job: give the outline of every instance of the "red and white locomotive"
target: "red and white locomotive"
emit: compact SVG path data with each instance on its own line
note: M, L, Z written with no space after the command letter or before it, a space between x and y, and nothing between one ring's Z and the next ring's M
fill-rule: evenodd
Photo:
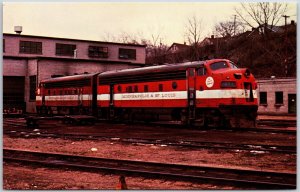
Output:
M253 76L248 69L238 69L233 62L225 59L214 59L212 60L191 62L122 70L91 74L62 77L45 80L41 82L37 92L37 113L77 114L92 114L100 118L115 120L127 120L131 121L136 120L152 121L164 119L176 120L186 124L195 124L205 126L255 127L255 122L257 114L257 85Z

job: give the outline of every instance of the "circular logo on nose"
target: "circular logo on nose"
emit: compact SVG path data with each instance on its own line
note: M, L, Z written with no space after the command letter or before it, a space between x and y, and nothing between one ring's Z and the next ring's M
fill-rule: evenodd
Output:
M214 79L213 78L209 76L209 77L206 78L206 85L209 89L210 88L214 85Z

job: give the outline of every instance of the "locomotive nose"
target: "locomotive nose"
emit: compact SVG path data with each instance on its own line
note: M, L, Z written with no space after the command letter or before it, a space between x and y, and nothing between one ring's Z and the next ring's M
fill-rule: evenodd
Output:
M249 78L251 74L250 70L247 68L243 69L240 69L240 71L236 72L233 74L235 79L241 79L243 75L247 78Z

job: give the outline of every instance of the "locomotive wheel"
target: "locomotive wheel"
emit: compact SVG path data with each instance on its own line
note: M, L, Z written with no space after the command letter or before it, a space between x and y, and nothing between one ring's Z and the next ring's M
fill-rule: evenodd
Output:
M47 108L48 107L42 106L40 109L40 114L42 115L46 115L48 113Z
M182 110L181 113L181 120L180 118L182 125L188 125L188 119L186 110Z
M133 112L130 112L128 115L128 122L129 124L133 124L134 122L134 120L135 116Z

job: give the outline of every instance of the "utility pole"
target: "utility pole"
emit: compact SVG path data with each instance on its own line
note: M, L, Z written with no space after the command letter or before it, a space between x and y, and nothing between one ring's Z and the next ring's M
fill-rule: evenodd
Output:
M287 18L291 17L290 16L284 15L281 16L284 17L285 21L285 35L284 46L285 50L284 57L285 73L285 75L286 77L288 72L287 65L287 54L288 56L287 49Z
M236 19L237 15L234 15L234 35L235 37L236 27Z
M281 16L285 18L285 28L287 25L287 18L291 17L290 16L284 15Z

